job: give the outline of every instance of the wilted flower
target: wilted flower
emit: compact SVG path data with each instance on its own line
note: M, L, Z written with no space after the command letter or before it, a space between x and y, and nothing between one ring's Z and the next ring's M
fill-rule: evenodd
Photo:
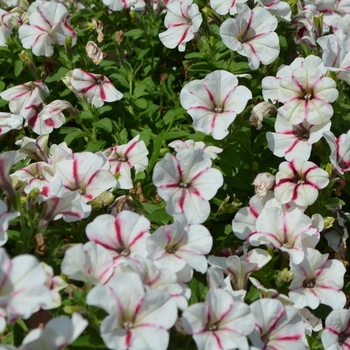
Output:
M95 65L97 65L103 60L104 56L103 52L100 49L95 42L91 41L90 41L86 44L85 48L87 55L92 61Z
M263 199L267 194L268 190L270 190L275 184L275 176L267 172L262 172L264 173L259 173L255 178L252 184L253 185L255 186L255 192L257 196L259 199Z
M250 124L251 126L256 127L257 131L261 129L263 125L262 122L264 117L268 114L270 114L275 113L276 109L271 103L265 102L263 101L254 106L254 107L251 112L250 119L249 117Z

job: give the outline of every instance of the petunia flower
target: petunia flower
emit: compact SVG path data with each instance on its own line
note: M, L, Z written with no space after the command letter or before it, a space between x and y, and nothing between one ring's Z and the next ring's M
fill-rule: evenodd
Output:
M5 112L0 112L0 135L6 134L8 132L16 129L18 130L22 128L23 121L23 117L21 115L17 115Z
M87 297L87 304L96 306L101 308L109 314L102 322L100 328L100 334L107 347L111 349L118 349L122 350L133 349L166 350L169 342L169 334L167 330L173 326L177 318L177 308L175 302L168 293L162 290L151 290L145 291L139 275L133 272L123 272L115 275L110 279L106 285L98 285L90 291Z
M133 186L133 180L131 176L131 168L134 168L136 174L146 169L148 164L148 160L147 156L149 153L143 140L139 141L139 134L126 144L122 145L117 145L105 151L104 153L107 157L110 164L110 172L113 174L119 173L117 180L117 187L124 189L131 189Z
M146 241L149 236L150 222L144 217L138 214L128 210L123 210L115 216L104 214L98 216L90 223L86 226L86 234L89 240L101 245L110 251L111 255L120 262L129 257L134 257L138 255L145 257L147 256L146 245Z
M219 170L215 169L211 169L211 160L206 156L202 150L195 150L185 149L179 151L175 157L167 153L162 161L159 162L155 165L153 175L153 182L157 188L158 193L161 198L165 200L167 204L166 209L170 215L184 213L189 224L196 224L204 222L208 217L210 213L210 205L208 201L213 198L217 191L223 185L223 177Z
M25 319L29 318L32 314L38 311L43 306L49 308L52 302L50 291L45 284L46 282L46 274L39 262L33 255L19 255L11 260L8 256L4 248L0 248L0 333L4 330L6 323L14 323L19 316Z
M253 344L256 348L265 350L270 349L299 350L304 350L305 346L303 342L304 330L304 325L301 317L299 314L297 309L291 306L282 304L282 302L276 299L265 298L253 302L250 306L252 312L255 318L255 328L250 337Z
M65 348L76 340L88 325L88 321L84 319L79 313L73 313L71 319L63 316L51 319L43 328L37 328L29 332L24 338L21 346L16 350L60 350Z
M0 47L4 46L8 47L7 41L10 37L12 33L13 27L12 21L15 17L16 15L10 12L0 9Z
M159 227L147 240L147 247L148 255L154 262L157 267L162 268L166 268L174 272L178 272L187 264L197 271L205 273L207 269L207 263L205 255L209 253L212 247L212 238L207 228L201 225L188 225L185 215L177 214L174 217L174 224Z
M341 174L345 172L350 170L350 130L348 133L340 135L337 139L332 132L328 131L323 134L325 138L331 149L330 160L334 168Z
M86 97L89 103L93 104L94 106L99 107L103 106L104 102L113 102L122 98L123 94L116 89L108 78L103 75L90 73L78 68L73 70L71 78L70 83L75 90L80 94Z
M263 101L254 106L251 112L251 114L249 118L250 125L254 127L259 131L262 127L263 118L268 114L275 114L276 110L276 109L271 103L265 102Z
M247 57L250 69L256 70L261 63L265 65L272 63L278 56L280 50L278 36L274 31L277 26L277 18L261 7L256 7L252 10L245 4L237 4L238 14L235 18L230 18L223 22L220 28L220 35L225 45L230 49L237 52L241 55Z
M346 350L350 348L350 311L347 309L335 309L330 312L325 321L325 327L321 335L322 344L325 350Z
M267 132L266 136L268 143L268 145L273 154L279 157L285 157L286 160L291 161L293 158L298 157L308 161L311 154L312 145L321 139L324 132L329 131L331 126L331 122L315 125L313 125L305 121L299 124L294 125L280 114L278 113L275 124L275 133L271 132Z
M318 196L318 190L326 187L329 182L329 176L327 172L313 163L300 158L295 158L290 162L282 162L279 167L279 170L276 175L276 185L274 191L275 197L282 205L292 201L297 205L301 207L306 207L314 203Z
M199 149L203 150L205 154L206 154L213 160L217 158L217 155L223 151L224 150L220 148L215 146L207 146L204 142L198 141L200 142L196 142L192 140L180 141L182 140L176 140L168 144L168 146L174 148L176 152L178 152L182 149Z
M286 2L278 0L257 0L257 3L261 6L267 10L273 15L280 20L287 22L291 21L291 9L290 5Z
M49 92L48 88L45 83L40 80L38 81L25 83L8 89L0 93L0 97L5 100L9 101L9 107L10 111L14 114L21 114L21 111L26 107L35 104L43 102L45 97L49 96Z
M178 46L178 50L181 52L185 51L186 43L193 39L194 35L199 29L202 22L202 17L199 11L198 5L192 3L192 0L183 0L167 3L167 13L164 22L167 31L160 33L159 38L165 47L172 49Z
M6 203L1 200L0 201L0 246L3 246L7 241L8 237L6 232L9 226L9 222L13 219L21 215L20 214L19 212L8 212L8 209Z
M302 308L306 306L314 309L318 307L320 303L328 305L334 309L344 307L346 300L346 296L341 290L344 284L344 275L346 270L342 262L334 259L328 259L328 254L323 255L317 250L310 248L305 248L305 256L302 262L295 264L292 260L290 263L291 271L295 274L290 286L289 298L293 301L296 308Z
M249 89L243 86L238 86L238 80L234 74L222 70L218 70L209 74L202 80L194 80L187 84L181 91L180 96L180 100L182 107L186 109L188 114L192 117L195 130L201 131L207 134L212 134L213 138L220 140L228 135L228 127L235 119L237 115L243 111L249 99L251 99L252 95Z
M246 0L233 0L235 1L229 0L210 0L210 4L211 8L221 15L225 15L229 13L231 16L237 14L238 10L236 5L239 4L245 3L248 1Z
M44 56L48 57L53 55L53 45L55 44L64 45L67 36L71 36L73 46L76 40L76 32L69 24L69 18L67 9L63 4L56 2L45 1L43 2L36 2L32 3L28 10L29 18L29 24L24 24L19 27L19 37L24 48L31 49L36 56Z
M253 185L255 186L255 192L257 196L259 199L263 199L267 194L270 189L275 185L275 176L267 172L257 174L252 184Z
M104 56L103 52L100 49L95 42L89 40L85 47L86 52L88 57L90 58L95 65L97 65L103 60Z
M35 139L27 137L24 137L14 143L21 148L17 151L26 155L26 157L31 159L35 161L42 161L47 162L48 158L49 149L48 148L48 141L49 135L46 134L39 136Z
M205 303L197 303L190 306L183 312L181 322L183 328L185 332L192 335L198 350L208 350L219 349L224 350L235 349L248 350L248 345L246 336L250 334L254 327L254 318L250 311L249 306L242 302L235 301L230 293L220 289L210 289L207 294Z

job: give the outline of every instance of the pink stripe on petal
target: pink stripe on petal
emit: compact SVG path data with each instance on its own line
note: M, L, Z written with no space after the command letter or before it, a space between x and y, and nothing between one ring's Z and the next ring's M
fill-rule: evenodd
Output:
M134 239L130 244L129 242L129 247L130 247L135 244L138 240L142 238L146 232L147 231L141 231Z
M131 345L132 336L132 332L129 330L125 331L127 332L125 338L125 344L126 348L129 348Z

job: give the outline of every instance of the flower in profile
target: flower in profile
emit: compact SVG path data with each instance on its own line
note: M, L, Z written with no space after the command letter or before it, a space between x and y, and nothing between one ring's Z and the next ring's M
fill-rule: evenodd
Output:
M235 5L247 2L247 0L233 0L235 1L229 0L210 0L210 4L211 8L221 15L225 15L229 13L230 15L234 15L238 13L237 6Z
M312 162L306 161L301 158L295 158L290 162L282 162L279 167L279 170L276 175L276 185L274 191L276 199L282 204L290 203L292 201L297 205L301 207L306 207L314 203L318 196L318 190L326 187L329 182L329 174Z
M273 114L276 112L276 108L270 103L266 102L263 101L254 106L254 107L251 112L250 119L249 117L250 124L251 126L256 127L257 130L260 130L262 127L263 118L268 114Z
M255 301L250 305L251 311L255 318L255 329L249 336L254 346L258 349L274 349L297 350L304 350L305 346L303 342L304 331L304 324L297 308L287 305L283 305L281 301L276 299L265 298Z
M325 350L333 350L337 349L342 350L346 350L350 348L350 311L347 309L333 309L327 317L325 321L325 327L321 335L321 339Z
M226 350L238 348L244 350L248 350L248 344L246 336L250 334L254 328L254 317L250 311L249 306L242 302L234 300L230 293L221 289L210 289L207 294L205 303L197 303L190 306L183 312L181 322L183 328L185 332L192 335L198 350L210 350L217 349Z
M235 18L230 18L223 22L220 28L220 35L225 45L230 49L237 52L241 55L247 57L250 69L256 70L261 63L265 65L272 63L278 56L280 51L278 35L274 31L277 26L277 18L261 7L256 7L252 10L245 4L237 4L238 14Z
M7 39L9 39L12 33L13 27L12 23L12 19L15 15L10 12L6 11L2 9L0 9L0 47L3 46L8 46L7 43Z
M196 130L201 131L206 134L212 134L213 138L219 140L223 139L228 133L228 127L235 119L237 115L243 111L248 101L252 96L251 91L247 88L243 86L238 86L238 78L233 74L223 70L218 70L209 74L202 80L195 80L190 82L181 90L180 97L180 101L182 106L193 119L193 125Z
M113 102L122 98L123 94L116 89L108 78L103 75L90 73L78 68L73 70L72 75L70 81L71 86L80 94L86 97L88 102L92 104L97 107L103 106L104 102Z
M38 350L60 350L65 348L76 340L88 325L88 321L84 319L79 313L73 313L71 319L63 316L51 319L43 328L37 328L29 332L23 340L22 345L16 350L29 350L33 349Z
M337 139L332 132L328 131L323 134L330 147L331 151L330 160L334 168L341 174L345 172L350 170L350 130L347 134L343 134Z
M133 186L133 180L131 174L131 168L135 168L135 174L145 170L148 164L148 160L147 156L149 153L143 140L139 141L139 134L126 144L122 145L117 145L105 151L104 153L107 157L110 164L110 172L113 174L119 173L117 180L117 187L124 189L131 189Z
M124 350L131 349L141 349L166 350L169 342L169 334L167 330L173 326L177 318L177 309L175 301L171 298L170 294L163 290L155 289L146 291L138 274L133 272L121 272L113 276L106 285L99 285L93 288L89 293L87 297L87 304L96 306L101 308L109 314L102 322L100 328L100 332L101 336L108 348Z
M344 284L344 275L346 270L342 262L334 259L328 259L328 254L323 255L317 250L310 248L306 248L305 253L304 260L297 264L292 261L290 263L291 271L295 274L290 286L289 298L293 301L296 308L310 307L312 309L316 309L320 303L328 305L334 309L344 307L346 300L346 296L341 290Z
M0 312L0 333L5 329L6 321L10 324L15 322L19 316L25 319L29 318L32 314L36 312L42 307L50 307L52 302L50 291L45 284L46 282L46 274L39 262L34 256L25 254L17 256L11 260L8 256L4 248L0 248L0 293L1 297Z
M172 49L178 46L178 50L181 52L185 51L186 43L193 39L194 35L199 29L202 22L202 17L199 11L198 5L192 3L192 0L184 0L180 1L169 2L167 5L167 13L164 22L167 31L160 33L159 38L165 47Z
M17 115L5 112L0 112L0 135L2 135L12 130L16 129L18 130L22 128L23 121L23 117L21 115Z
M5 100L9 101L9 107L10 111L14 114L21 114L21 111L26 107L35 104L43 102L45 97L49 96L49 91L47 85L40 80L38 81L25 83L8 89L0 93L0 97Z
M58 2L46 2L36 2L32 3L28 10L29 18L29 24L22 24L19 29L19 34L23 47L27 49L31 49L36 56L44 56L48 57L52 55L54 51L53 46L55 44L64 45L67 36L71 36L74 44L76 40L76 32L69 24L69 17L68 12L65 6Z
M208 201L215 196L217 190L223 185L223 177L220 171L216 169L211 169L211 159L201 150L184 149L179 151L175 157L167 153L162 161L159 162L155 165L153 175L153 182L157 188L158 193L161 198L165 200L167 204L166 209L170 215L183 213L187 219L189 224L198 224L204 222L208 217L210 213L210 205Z
M196 142L192 140L180 141L182 140L176 140L168 144L168 146L174 148L176 152L178 152L182 149L199 149L203 150L205 154L206 154L210 157L209 158L213 160L217 158L217 155L223 151L224 150L220 148L215 146L207 146L204 142L198 141L200 142Z
M0 201L0 246L2 246L6 243L8 238L7 234L7 230L9 225L9 221L21 215L20 214L19 212L15 212L9 213L8 210L7 205L1 199Z

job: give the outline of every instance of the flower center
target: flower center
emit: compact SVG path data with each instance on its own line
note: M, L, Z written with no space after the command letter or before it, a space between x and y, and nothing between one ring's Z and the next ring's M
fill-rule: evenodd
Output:
M339 339L339 344L341 347L346 344L347 344L348 346L347 341L349 338L349 334L345 333L347 332L342 332L341 334L340 332Z
M316 280L313 276L312 278L308 278L304 280L303 285L304 288L312 288L314 287L316 283Z
M216 113L222 113L223 109L222 107L215 107L214 110Z
M41 180L45 180L44 176L42 175L38 175L40 174L36 175L35 174L35 178Z
M131 252L127 249L124 249L120 254L120 255L125 257L129 255L130 253Z
M188 188L189 184L182 182L180 182L179 187L184 188Z
M313 98L313 94L311 93L307 93L304 95L304 99L307 100L311 100Z
M211 331L216 331L218 329L217 325L212 325L208 327L208 330Z
M121 162L125 162L128 160L124 157L120 157L116 159L118 160L117 161Z
M302 179L299 179L297 182L298 185L303 184L306 182Z
M129 321L125 321L123 327L124 325L124 329L129 330L127 329L132 329L133 327L133 323Z

